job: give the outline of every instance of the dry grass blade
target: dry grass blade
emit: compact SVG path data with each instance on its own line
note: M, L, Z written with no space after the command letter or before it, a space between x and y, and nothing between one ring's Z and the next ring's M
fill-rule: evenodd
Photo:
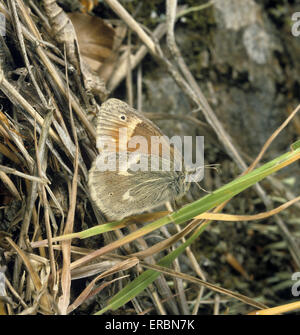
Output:
M126 57L121 57L120 61L117 67L117 71L114 72L112 77L109 80L107 85L109 90L112 91L115 89L126 76L128 70L127 65L128 61L127 61ZM135 54L131 54L130 58L131 70L133 70L139 64L149 51L147 44L141 46ZM167 30L167 27L165 23L160 23L155 29L152 34L153 38L154 38L158 41L164 36ZM133 21L136 22L130 28L137 33L138 29L134 29L139 26L137 22ZM179 14L182 10L182 6L178 12ZM156 51L154 55L158 56ZM120 13L117 10L116 13ZM128 25L130 24L126 21ZM120 4L117 6L121 6ZM100 72L101 74L101 69Z
M38 148L36 137L36 131L35 134L35 146L36 152L37 168L39 176L41 177L46 173L42 167L45 167L47 165L40 159L45 157L44 153L46 144L46 140L48 136L49 130L53 120L53 113L49 112L45 119L45 123L40 136L39 146ZM49 214L49 206L47 198L45 186L41 185L42 200L44 208L45 224L49 246L49 254L51 270L52 275L53 279L53 286L56 282L56 270L54 257L54 253L52 243L52 234L50 225ZM52 290L53 292L53 287Z
M245 270L240 263L236 258L235 256L230 253L226 253L226 261L238 272L246 279L249 280L251 279L247 272Z
M156 52L155 45L153 41L152 40L141 27L132 17L117 0L105 0L106 3L110 6L112 10L116 12L116 14L120 16L123 20L131 29L137 33L140 38L154 55Z
M219 293L225 294L241 301L252 306L254 306L260 309L266 308L266 306L248 297L238 293L233 292L229 290L219 287L215 285L202 280L183 273L179 273L171 269L162 267L160 266L147 264L143 262L140 262L140 265L147 268L158 271L162 273L170 275L179 278L195 283L199 285L202 285L207 288Z
M261 220L279 213L295 203L300 200L300 197L298 197L272 210L267 212L254 215L235 215L216 213L204 213L195 217L195 220L194 220L178 233L162 241L147 249L133 254L135 256L140 258L144 258L157 253L161 251L166 249L177 242L182 238L188 234L202 222L199 220L207 220L230 221L244 221Z
M130 242L139 238L140 237L144 236L147 232L143 231L138 231L136 232L131 234L127 236L123 237L121 243L118 240L111 243L99 249L94 251L78 260L74 261L71 265L71 269L74 269L83 264L90 261L95 258L101 256L118 248L123 245L125 245Z
M223 221L244 221L261 220L269 217L279 213L295 203L300 200L300 196L290 201L289 201L282 205L267 212L254 215L234 215L218 213L204 213L195 217L198 219L214 220Z
M49 293L47 291L43 292L42 291L43 288L42 283L38 275L31 264L30 261L24 252L8 237L5 238L8 242L21 258L23 261L29 273L33 283L36 289L36 291L42 293L40 304L42 304L40 306L43 312L47 313L51 313L51 306L49 297Z
M73 311L75 309L87 299L89 295L97 281L106 277L114 274L120 271L124 271L129 269L135 266L140 262L137 258L133 257L123 261L115 265L110 269L101 274L92 280L89 284L83 291L69 307L67 311L69 313Z
M19 159L15 153L14 151L9 150L9 148L1 143L0 144L0 150L1 154L2 154L8 158L13 162L18 165L20 164L20 160Z
M261 310L257 311L252 311L254 312L249 313L249 315L277 315L292 311L297 310L300 308L300 301L298 301L296 302L284 305L278 306L271 308Z
M0 115L1 115L0 119L2 123L0 127L1 132L6 141L8 146L12 152L12 154L10 153L9 152L8 148L4 149L1 149L8 158L15 162L22 163L28 167L29 171L32 171L31 167L33 166L34 162L32 158L29 154L24 145L22 138L18 132L14 129L8 121L5 115L1 113ZM9 141L11 140L15 143L16 147ZM18 154L18 150L19 150L22 155ZM14 156L18 156L15 159ZM0 147L3 148L3 145Z
M70 259L71 251L71 246L70 241L62 241L62 247L63 263L61 279L62 295L59 299L58 305L61 313L63 314L67 314L67 309L69 305L70 299L71 276ZM72 129L75 140L76 148L76 153L74 161L74 171L71 190L70 199L70 207L68 212L66 224L64 230L65 235L73 232L74 219L76 204L77 192L78 164L79 150L77 136L72 113L71 105L71 101L69 99L69 107L71 122Z
M71 271L71 276L72 280L89 277L108 270L112 268L119 261L105 261L101 260L100 262L80 267L75 269Z
M43 118L37 113L34 109L19 93L6 79L3 72L2 68L0 66L0 89L13 101L14 101L27 111L33 118L37 120L38 123L42 126L44 122ZM55 141L59 142L59 139L52 129L51 128L49 132Z
M33 181L43 184L51 183L50 182L47 178L43 177L32 176L21 172L16 170L16 169L11 168L1 165L0 166L0 170L9 174L12 174L23 178L29 180Z
M40 99L43 104L44 108L47 108L47 105L46 100L32 72L32 71L27 54L25 46L24 39L21 26L17 12L16 4L15 1L11 0L9 2L12 14L12 18L14 22L14 26L15 26L19 43L23 57L28 73L37 93ZM21 7L23 11L23 15L28 16L27 10L22 1L19 0L18 2Z
M139 264L143 267L154 270L161 273L183 279L205 287L211 290L219 293L224 294L239 300L247 304L255 307L259 309L264 309L269 307L261 303L256 301L253 299L238 293L228 290L195 277L182 273L172 270L172 269L153 264L149 264L143 261L140 261ZM108 254L103 257L109 259L125 259L127 257L113 254Z
M300 104L269 138L256 158L251 158L260 150L240 152L225 129L230 129L221 115L215 114L211 106L219 107L219 102L227 102L230 111L232 90L248 89L253 100L256 63L247 71L247 59L242 59L242 66L236 66L226 58L218 59L223 40L214 46L209 39L226 35L226 28L221 31L217 24L211 29L213 17L218 24L221 0L182 10L175 0L166 0L166 16L160 11L163 1L151 6L148 2L127 3L116 0L97 2L92 15L75 13L66 1L61 8L60 2L53 0L9 0L0 2L0 16L5 16L5 36L0 37L0 180L3 190L0 194L0 290L5 285L0 304L0 314L57 314L82 313L87 304L93 313L101 304L103 313L110 309L131 314L157 313L164 315L176 314L231 313L254 306L254 314L280 314L300 308L298 303L279 306L271 309L249 297L259 297L259 301L270 305L285 304L280 291L290 285L289 271L296 271L300 265L300 252L297 244L299 200L291 191L297 181L295 176L285 176L283 170L273 179L266 178L255 186L258 196L250 190L232 199L226 212L256 215L234 215L220 213L230 199L213 210L215 206L239 191L239 182L223 185L239 174L236 165L244 174L254 169L273 142L278 154L279 135L300 110ZM98 154L94 124L101 104L107 97L107 90L96 92L96 84L106 83L109 89L115 90L126 77L127 89L119 87L117 95L139 109L149 119L164 120L159 124L166 134L204 136L207 163L225 163L221 174L209 169L204 187L214 191L202 198L203 192L192 185L184 198L176 200L170 211L143 214L108 223L90 199L88 184L88 170ZM283 109L284 92L288 92L286 108L289 112L299 99L289 89L296 80L291 74L290 55L275 65L280 76L278 101L272 101L269 112L280 113ZM300 157L298 141L280 162L276 158L245 179L245 187L259 175L265 178L263 171L274 164L274 172ZM271 218L278 224L249 224L242 222ZM267 271L266 286L260 286L259 275ZM104 308L106 296L106 287L114 296ZM205 227L214 220L226 222L213 226L203 233ZM270 79L269 90L278 90L278 82ZM186 35L192 26L199 28L199 33ZM254 144L265 138L259 133ZM239 39L247 29L246 25L241 35L231 31ZM285 75L289 75L289 86L284 83ZM204 14L194 11L209 7ZM273 26L268 28L268 37L273 33ZM248 104L253 114L256 104ZM268 263L275 269L270 276ZM266 80L261 71L259 83ZM248 109L242 108L248 121ZM286 129L292 139L296 134ZM202 86L208 92L206 97L201 90ZM222 288L207 281L221 283ZM89 66L98 72L96 78ZM166 39L160 45L160 40L165 34ZM258 70L267 68L262 63ZM272 202L281 204L276 209ZM141 63L147 53L151 55ZM243 295L234 293L242 289ZM258 260L266 260L256 266ZM289 54L278 49L280 54ZM90 59L87 65L83 58ZM193 11L193 15L182 17Z
M68 96L68 90L66 86L58 72L54 66L49 59L46 53L39 43L41 39L37 29L31 17L29 16L25 16L24 19L30 30L33 35L26 33L26 31L23 31L25 37L29 39L33 43L37 44L36 51L41 62L46 68L49 74L50 74L61 93L67 98ZM75 96L71 91L70 98L72 107L88 131L89 134L95 139L96 135L94 127L90 123L87 118L82 108L75 97ZM9 15L7 19L10 19Z
M295 115L299 112L300 108L300 105L298 105L290 114L285 120L272 134L266 142L256 158L246 171L243 173L246 173L254 169L262 158L267 149L269 148L271 144L275 139L290 122L290 121L294 119Z
M11 291L13 296L18 300L23 307L25 309L29 307L27 305L22 298L18 293L13 287L10 282L6 279L5 282L6 287Z
M177 242L183 237L185 236L198 226L201 222L198 220L194 220L190 223L183 229L181 231L162 241L157 243L151 247L143 251L138 252L133 254L133 255L142 259L151 255L153 255L159 252L168 248L173 245Z
M167 0L168 36L168 47L173 57L184 76L187 82L186 84L178 73L178 72L170 66L168 67L178 85L181 85L184 90L197 105L202 107L203 113L207 121L215 131L216 134L224 145L228 153L233 159L242 171L243 170L250 171L250 167L246 170L247 167L244 161L234 146L230 137L225 130L223 126L215 115L213 111L185 62L176 43L174 34L175 14L177 5L177 1ZM284 222L279 216L275 216L275 219L289 245L293 257L299 268L300 266L300 250ZM271 207L271 201L266 195L264 190L257 183L256 188L259 195L267 207ZM262 150L262 154L274 139L287 124L291 120L290 116L286 121L273 135ZM253 162L252 169L262 156L258 156L257 161ZM222 204L215 211L217 212L223 208ZM189 87L184 86L188 83Z
M1 180L13 196L18 200L22 200L22 199L17 189L12 181L7 175L7 174L2 171L1 170L0 172L0 178ZM1 167L0 165L0 171L1 169Z
M167 215L171 212L168 211L162 211L158 212L141 214L136 216L133 216L126 218L113 227L112 230L119 229L127 226L135 222L138 223L142 222L143 223L151 222ZM84 232L79 232L66 235L56 236L58 237L53 238L53 242L63 241L68 240L75 238L86 238L81 234L85 232L83 231ZM42 240L40 241L36 241L31 243L31 247L34 248L43 246L47 246L48 242L47 240ZM91 229L98 227L96 226Z

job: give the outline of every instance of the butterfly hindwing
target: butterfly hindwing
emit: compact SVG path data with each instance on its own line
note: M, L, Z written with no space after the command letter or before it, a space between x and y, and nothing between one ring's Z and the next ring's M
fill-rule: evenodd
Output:
M91 196L93 200L104 214L111 220L118 220L129 215L142 212L156 207L162 205L168 201L176 199L184 194L187 186L184 180L185 174L181 171L173 171L173 164L170 171L146 171L138 170L133 172L130 168L126 171L122 168L115 171L103 170L99 164L101 164L101 155L94 162L89 174L89 187L91 192ZM151 163L151 155L144 154L143 156ZM164 164L163 159L159 158L158 161L161 166ZM121 158L117 153L117 164ZM128 160L132 153L127 153Z

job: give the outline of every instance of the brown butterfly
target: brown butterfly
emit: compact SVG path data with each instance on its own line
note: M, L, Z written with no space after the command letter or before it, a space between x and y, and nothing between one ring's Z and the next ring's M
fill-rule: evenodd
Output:
M99 154L93 163L89 173L89 186L92 199L100 210L105 214L108 220L119 220L130 215L140 213L152 209L165 203L180 198L189 190L190 182L185 181L188 173L184 166L182 156L175 146L171 145L158 127L136 110L124 102L116 99L110 99L101 105L97 122L97 146L99 150ZM161 167L170 167L165 169Z

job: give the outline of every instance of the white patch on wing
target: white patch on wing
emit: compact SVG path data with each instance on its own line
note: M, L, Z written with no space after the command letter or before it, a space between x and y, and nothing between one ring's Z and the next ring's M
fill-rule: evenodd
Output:
M130 176L133 174L128 172L129 169L130 171L131 166L140 162L140 158L141 158L140 154L133 154L135 153L131 154L129 160L127 160L128 158L124 160L123 157L120 157L119 160L119 166L118 175L125 176Z
M128 137L131 138L138 124L142 123L144 121L137 119L131 119L127 129L128 131Z
M140 160L141 156L138 152L137 155L135 152L133 155L132 153L128 162L128 167L129 167L134 164L137 164Z
M133 199L132 195L131 197L130 194L130 190L127 191L127 192L123 194L122 199L123 200L125 201L126 200L132 201Z
M127 171L121 170L118 172L118 175L125 176L131 176L132 174Z

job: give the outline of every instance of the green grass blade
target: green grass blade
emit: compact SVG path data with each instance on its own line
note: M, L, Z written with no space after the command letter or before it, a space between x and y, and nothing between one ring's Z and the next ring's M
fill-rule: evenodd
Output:
M292 147L292 151L287 153L267 163L253 171L245 175L240 177L220 188L216 191L184 207L178 211L170 215L175 222L179 224L215 207L224 201L228 200L237 194L269 175L300 158L300 148L297 144ZM111 299L108 306L96 313L97 314L101 314L110 309L115 310L131 300L140 293L160 275L159 271L147 270L130 283ZM161 266L168 267L185 249L188 246L195 241L205 228L196 231L181 245L169 254L161 259L157 264Z

